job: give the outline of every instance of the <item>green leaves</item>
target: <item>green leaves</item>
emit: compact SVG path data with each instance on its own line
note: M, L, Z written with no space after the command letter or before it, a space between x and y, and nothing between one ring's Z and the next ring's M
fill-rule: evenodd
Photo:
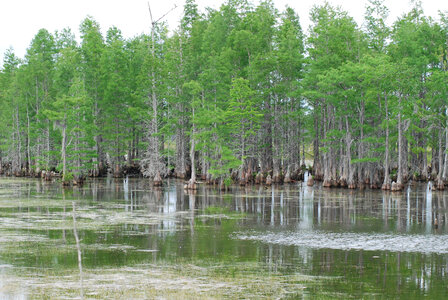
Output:
M232 86L230 92L230 98L228 108L225 113L226 124L233 133L233 134L241 139L245 139L252 135L254 135L260 126L261 117L264 115L259 110L254 91L249 86L249 81L242 78L234 78L232 81Z
M313 145L316 165L326 165L328 174L348 173L362 181L367 167L381 168L388 151L391 165L396 165L399 155L396 146L400 132L403 157L413 161L408 164L414 168L429 164L426 152L438 152L440 131L447 128L447 17L438 22L424 16L418 5L388 28L386 20L388 12L382 0L369 0L364 26L360 27L347 13L327 3L314 7L310 13L312 22L308 37L303 34L298 14L290 7L281 13L276 10L272 1L263 1L257 5L242 1L228 1L216 10L200 11L194 0L187 0L179 28L171 34L163 22L153 24L154 41L148 34L126 39L117 27L111 27L103 38L100 25L90 16L80 24L81 42L79 46L69 28L53 34L44 29L39 30L31 42L25 58L21 61L11 51L5 52L3 68L0 73L0 155L12 161L16 171L36 165L36 169L60 166L65 152L67 172L88 173L80 166L122 167L155 156L153 165L161 169L168 165L184 177L193 161L204 176L230 180L231 174L245 180L257 172L290 175L298 170L302 153Z

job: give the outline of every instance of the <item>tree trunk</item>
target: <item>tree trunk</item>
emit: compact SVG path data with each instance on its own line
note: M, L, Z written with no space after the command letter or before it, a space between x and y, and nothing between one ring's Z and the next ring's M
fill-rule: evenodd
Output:
M22 153L20 128L19 119L19 108L17 105L16 110L15 120L16 122L16 130L17 148L15 149L16 162L16 166L15 170L13 170L15 176L22 176L21 172L22 166L22 160L21 151Z
M323 156L323 162L324 166L323 173L323 186L326 187L330 187L332 186L331 169L330 158L331 160L331 146L329 142L329 141L324 140L324 146L326 149L326 151ZM330 127L330 117L328 112L328 109L323 109L324 113L323 118L323 130L324 128L323 138L326 139L326 134Z
M274 119L272 123L272 155L273 153L272 160L272 165L273 169L272 182L275 183L281 183L283 180L281 172L281 145L280 139L281 135L280 128L280 122L279 118L280 112L278 106L277 99L275 99L274 106L273 115L274 113Z
M149 164L148 168L155 168L150 173L156 174L152 177L154 185L160 186L162 182L161 176L163 172L162 167L163 163L161 162L160 147L160 143L158 133L158 102L156 94L155 71L155 34L154 29L155 23L152 23L151 33L152 45L152 55L153 61L151 65L151 78L152 88L151 95L152 105L152 109L153 117L152 115L150 138L149 160ZM151 16L151 22L152 20L152 14Z
M300 180L301 173L300 172L300 164L301 160L300 149L300 145L303 144L301 138L301 124L300 120L293 117L289 117L285 123L285 135L286 133L285 139L287 142L285 151L287 155L286 164L286 170L284 180L285 184L294 180ZM288 116L293 115L296 109L300 109L300 107L296 108L294 105L290 105L289 110L285 112Z
M403 143L402 124L401 107L401 103L402 97L400 94L399 101L399 107L400 111L398 114L398 121L397 125L398 129L398 164L397 181L395 186L393 190L399 191L403 190L404 186L403 181Z
M195 110L193 106L192 113L192 132L190 141L191 145L190 151L191 171L191 177L187 187L187 189L195 190L197 189L196 182L196 174L195 153L195 133L196 135L195 128L195 123L194 125L195 119Z
M187 144L185 135L184 128L185 125L183 121L183 117L181 117L179 126L180 125L176 130L176 157L175 174L177 178L186 178L187 174L186 173L186 161L185 157L186 157L185 145Z
M93 156L93 169L94 167L92 174L93 177L98 177L100 174L100 165L99 165L101 160L100 153L100 148L99 144L100 142L100 138L98 133L97 131L94 137L94 143L95 141L94 150L96 155ZM99 102L95 101L94 106L93 117L94 117L93 121L94 121L95 128L98 128L98 103Z
M49 170L50 168L51 163L50 154L51 149L50 140L50 124L49 120L46 121L47 125L45 133L46 133L46 169Z
M320 147L319 132L320 131L319 124L319 120L317 110L318 112L317 105L317 100L315 101L314 120L314 127L315 135L313 143L313 150L314 154L313 163L313 170L314 179L319 180L323 180L322 171L321 157L319 147ZM323 124L325 124L325 120L323 120ZM322 112L322 107L321 110Z
M242 163L241 164L238 171L238 180L240 185L242 186L247 184L246 172L245 153L245 140L244 135L245 131L244 126L244 122L245 121L241 120L240 137L240 152L239 156Z
M385 148L385 152L384 177L384 181L382 187L383 190L390 190L391 188L391 182L389 169L390 169L389 138L389 127L388 106L387 95L386 92L384 96L385 100L385 107L386 123L386 127Z
M430 174L428 174L428 165L427 150L427 138L425 134L423 136L423 149L424 149L422 153L423 157L423 163L422 176L421 180L426 180L428 179Z
M349 189L354 189L356 188L356 184L354 178L354 173L355 173L353 164L351 162L351 145L353 141L352 140L349 128L348 116L346 114L345 118L346 128L346 156L347 162L346 166L348 170L348 177L347 184Z
M31 156L30 137L30 119L29 115L28 106L27 107L27 173L30 174L31 174L31 166L32 168Z
M361 107L359 112L360 126L360 137L358 147L358 158L360 159L365 158L364 147L364 134L365 112L365 107L364 96L362 93L361 100ZM358 184L362 184L364 177L364 169L366 165L366 163L358 163L357 166L358 179L357 180Z
M436 185L437 189L442 190L444 189L443 172L443 135L442 131L439 131L439 140L438 159L438 170L437 181Z
M62 130L62 135L61 152L61 156L63 164L63 168L62 173L63 175L62 180L64 185L68 185L70 183L66 182L67 170L67 165L66 146L67 142L66 131L66 123L65 118L66 120L66 116L65 114Z
M447 181L448 171L448 151L445 151L448 150L448 106L446 106L445 109L446 109L445 116L447 117L445 129L445 149L444 161L442 179L444 185Z
M78 185L82 185L84 181L84 175L81 169L81 164L80 143L81 135L79 126L77 125L77 129L75 135L75 146L74 144L76 156L75 161L75 165L74 184ZM79 125L80 119L80 117L78 113L78 123ZM79 112L79 107L77 109Z
M261 150L261 159L260 163L261 167L261 172L265 174L272 172L273 166L273 161L272 146L271 148L272 142L272 131L271 108L268 100L266 103L266 112L264 116L264 121L260 132L261 136L262 144L266 145Z
M176 104L177 110L179 114L179 125L176 129L176 153L175 176L178 178L187 178L187 160L188 152L187 148L188 142L187 136L185 134L185 127L187 126L184 114L185 114L184 107L185 106L181 103ZM183 64L183 56L182 39L179 39L179 56L180 60L178 77L182 78ZM180 88L180 84L177 84L175 91L176 97L182 98L182 89Z

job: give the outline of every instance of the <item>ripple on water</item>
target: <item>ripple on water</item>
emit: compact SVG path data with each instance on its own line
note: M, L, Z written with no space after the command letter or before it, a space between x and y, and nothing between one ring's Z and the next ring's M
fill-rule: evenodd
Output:
M443 254L448 253L448 235L425 235L417 234L413 235L377 233L353 233L349 232L343 233L339 233L319 231L300 231L298 232L266 233L262 234L253 233L237 233L233 238L244 240L250 240L273 244L314 248L319 249L354 250L379 251L404 252L411 252Z

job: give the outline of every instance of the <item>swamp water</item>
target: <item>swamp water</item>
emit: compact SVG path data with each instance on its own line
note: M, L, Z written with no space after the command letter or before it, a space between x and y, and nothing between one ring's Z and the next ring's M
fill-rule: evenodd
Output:
M314 187L297 184L266 188L257 186L242 188L235 186L227 193L201 184L196 193L185 192L181 181L169 180L162 189L153 189L145 179L105 179L91 180L81 188L63 189L59 183L47 183L37 179L0 178L0 299L71 299L75 298L124 299L140 299L279 298L331 299L362 298L445 299L448 295L448 192L432 192L427 184L418 185L398 194L372 190L355 191ZM77 227L82 255L82 277L78 266L77 248L73 228L73 202L76 207ZM433 225L436 218L439 226Z

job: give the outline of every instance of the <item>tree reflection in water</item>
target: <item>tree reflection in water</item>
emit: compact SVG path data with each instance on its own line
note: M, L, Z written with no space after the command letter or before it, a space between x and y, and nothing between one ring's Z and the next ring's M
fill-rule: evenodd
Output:
M124 266L137 263L175 262L179 260L208 261L226 264L232 262L258 262L266 272L284 274L298 273L332 277L325 285L311 285L307 288L311 294L343 295L361 298L366 293L393 297L398 295L416 298L423 296L437 297L446 293L448 240L447 235L447 192L432 191L430 185L422 184L410 187L401 193L384 192L379 190L361 190L327 189L320 186L309 187L301 183L271 187L255 186L245 187L233 186L226 192L202 184L197 191L184 191L182 181L168 180L163 188L153 188L148 180L131 178L121 179L108 178L89 181L84 187L65 192L65 199L77 201L80 217L80 235L83 246L83 262L87 269L113 265ZM0 226L22 233L21 220L34 230L30 234L47 236L55 243L70 243L72 237L66 228L40 229L32 220L39 219L41 223L66 219L67 210L58 201L63 198L60 184L31 180L1 179L0 185L10 198L19 199L17 203L0 199L2 218ZM76 260L62 251L22 253L18 250L14 255L6 256L0 252L0 258L13 266L64 268L76 268ZM89 214L94 214L95 228L88 227ZM127 251L109 250L125 246ZM434 219L438 219L438 227L434 226Z

